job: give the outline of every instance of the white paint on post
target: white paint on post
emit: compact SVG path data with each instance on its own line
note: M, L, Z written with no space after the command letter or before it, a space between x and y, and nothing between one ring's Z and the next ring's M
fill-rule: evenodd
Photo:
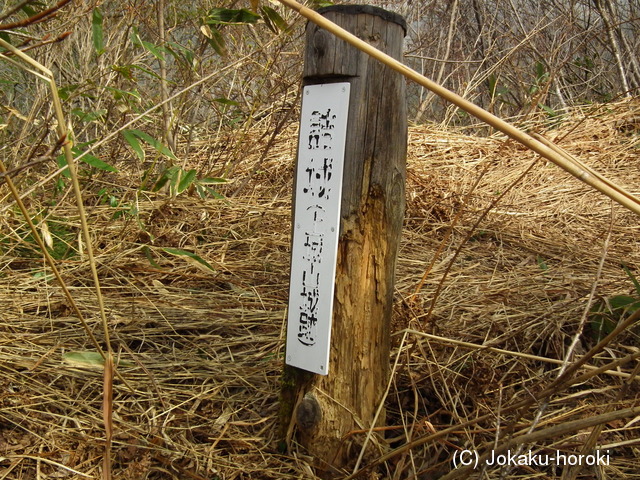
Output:
M339 229L343 170L350 87L349 82L304 86L299 138L292 253L286 351L286 364L319 374L327 375L329 371L329 357Z

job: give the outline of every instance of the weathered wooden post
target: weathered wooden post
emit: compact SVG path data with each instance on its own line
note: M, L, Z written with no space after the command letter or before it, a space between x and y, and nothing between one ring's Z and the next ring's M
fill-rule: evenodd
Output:
M314 457L325 477L355 460L359 450L347 448L357 437L345 438L352 430L369 428L383 399L389 377L390 332L396 259L403 221L407 138L405 81L402 76L310 22L307 27L304 74L303 115L300 132L293 237L292 269L287 340L287 364L283 382L282 415L295 423L296 438ZM375 7L350 5L322 8L318 13L397 59L401 58L406 25L402 16ZM332 241L331 201L339 173L342 177L339 216L336 220L337 261L335 265L335 285L323 286L321 276L333 275L324 255L331 259ZM321 311L333 302L333 323L329 341L323 343L323 330L332 319ZM343 143L341 136L342 122L347 124ZM383 413L376 423L385 423Z

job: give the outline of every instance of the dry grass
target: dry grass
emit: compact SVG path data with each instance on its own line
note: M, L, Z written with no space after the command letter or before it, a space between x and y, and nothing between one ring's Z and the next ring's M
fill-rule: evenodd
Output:
M458 448L477 448L484 452L504 444L504 431L523 436L534 423L534 432L637 405L638 386L634 378L607 374L585 380L517 413L507 407L540 391L558 376L558 365L531 356L562 360L578 332L595 281L596 300L634 291L620 264L640 273L639 220L552 165L536 160L532 154L496 136L480 138L435 127L417 127L410 130L406 225L399 259L392 362L397 361L387 402L390 448L490 413L492 418L390 457L370 478L438 478L451 470L451 457ZM183 166L214 172L229 169L234 182L223 187L230 200L203 200L184 194L172 200L166 194L137 191L142 168L124 161L119 175L91 180L85 191L114 347L125 383L116 379L114 387L114 476L123 479L283 479L314 478L303 451L297 447L287 455L277 453L278 394L288 282L290 201L295 128L282 133L267 152L247 142L241 158L210 139L191 146L200 153ZM101 369L65 362L65 352L93 350L56 284L47 280L45 267L4 187L0 184L0 249L0 479L98 478L104 441ZM628 102L568 112L555 127L538 121L535 128L636 194L640 194L640 104ZM27 197L31 211L46 214L58 245L69 243L59 267L81 309L102 339L88 267L76 245L79 228L75 207L66 199L43 211L50 194L44 186ZM578 478L639 478L640 423L616 417L603 424L595 445L611 448L611 465L577 472ZM594 426L561 433L555 431L524 446L524 450L580 453ZM631 327L589 362L598 366L638 351L638 329ZM102 187L113 189L128 212L113 220L114 210L91 195ZM560 478L561 468L513 469L502 478ZM214 267L215 273L165 251L166 246L194 252ZM587 321L574 353L585 354L599 340ZM495 347L507 352L472 349L450 339ZM420 288L420 281L443 240L441 251ZM473 232L470 227L504 193ZM492 467L484 478L499 478L498 469ZM622 372L633 372L633 363L621 366Z

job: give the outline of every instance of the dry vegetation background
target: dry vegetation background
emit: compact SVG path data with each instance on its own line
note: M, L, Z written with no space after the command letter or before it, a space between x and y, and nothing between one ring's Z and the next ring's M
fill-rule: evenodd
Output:
M121 479L313 479L312 461L293 441L288 452L280 451L278 400L288 288L291 194L304 23L274 3L139 1L65 2L38 24L25 21L56 2L0 2L0 39L18 47L54 72L67 120L73 129L80 179L105 306L106 327L118 367L113 386L112 476ZM640 329L633 323L640 306L638 218L558 169L411 85L406 223L399 257L390 389L386 398L388 446L368 455L362 478L640 478L640 416L637 377ZM106 341L76 203L58 140L49 86L3 49L0 58L0 159L8 172L0 177L0 479L101 478L105 446L103 369L87 331L53 275L7 183L13 181L91 332L104 348ZM634 0L498 2L479 0L384 3L408 18L405 62L480 105L550 139L634 193L640 195L640 70L637 57L640 4ZM609 450L610 465L577 469L557 467L490 467L470 473L452 469L452 454L462 449L576 453ZM593 356L561 385L552 382L587 354ZM354 431L346 440L356 456L365 435ZM512 405L537 395L542 398L514 411Z

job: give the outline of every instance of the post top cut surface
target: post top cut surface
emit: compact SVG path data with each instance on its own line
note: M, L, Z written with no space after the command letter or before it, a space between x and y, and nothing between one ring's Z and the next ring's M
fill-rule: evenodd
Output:
M322 14L329 12L336 12L346 14L351 14L355 15L360 14L366 14L379 16L385 20L398 24L403 28L405 34L406 36L407 28L406 20L400 15L394 12L370 5L332 5L334 6L323 7L317 10L317 13Z

